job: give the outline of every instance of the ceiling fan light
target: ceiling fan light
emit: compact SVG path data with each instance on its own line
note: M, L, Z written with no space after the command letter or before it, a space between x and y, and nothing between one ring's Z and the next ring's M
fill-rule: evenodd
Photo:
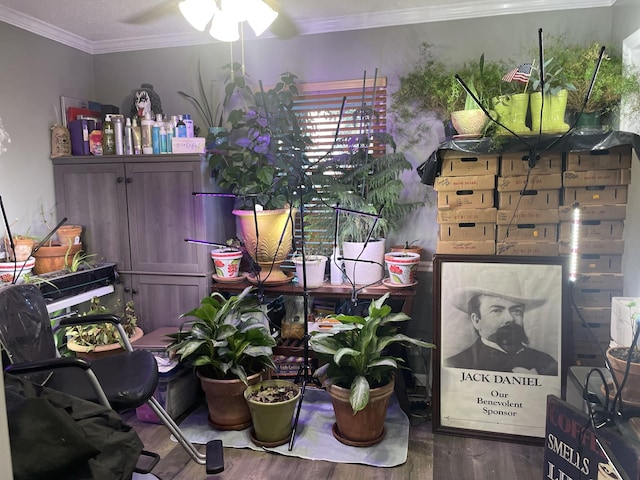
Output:
M221 0L221 9L225 14L234 19L238 22L242 22L248 20L252 6L253 2L250 0Z
M250 0L252 8L248 9L249 15L248 22L256 35L257 36L262 35L278 16L278 13L261 0Z
M218 11L214 16L209 33L214 38L221 41L232 42L239 39L239 26L237 22L223 11Z
M179 3L179 9L184 17L193 27L199 31L204 31L206 27L218 9L215 0L184 0Z

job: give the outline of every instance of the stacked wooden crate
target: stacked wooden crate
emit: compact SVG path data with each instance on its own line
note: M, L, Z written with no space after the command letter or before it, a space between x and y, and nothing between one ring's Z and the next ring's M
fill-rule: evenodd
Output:
M558 237L559 221L558 207L560 203L562 180L562 153L546 152L537 159L534 166L529 168L528 153L509 153L502 156L500 166L500 175L497 183L498 199L496 253L500 255L516 255L555 256L559 255Z
M436 252L450 254L495 255L496 210L495 205L495 186L499 160L498 155L475 155L449 150L444 153L440 177L436 178L434 188L437 192L438 211L437 220L440 226Z
M607 351L610 335L611 309L612 298L623 296L622 256L624 249L623 233L626 214L627 191L630 181L631 147L617 147L601 152L571 152L567 154L566 169L563 174L563 205L559 210L560 221L559 246L561 255L569 255L571 251L571 241L575 228L578 228L578 253L577 276L572 293L576 306L588 327L581 322L578 313L572 308L572 315L574 363L591 366L603 366L604 360L601 351ZM574 222L574 211L577 207L580 214L579 221ZM594 335L600 345L601 349L594 345Z

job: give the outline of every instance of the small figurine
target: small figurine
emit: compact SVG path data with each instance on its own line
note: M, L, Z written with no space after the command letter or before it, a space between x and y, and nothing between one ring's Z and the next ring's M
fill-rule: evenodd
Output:
M141 119L145 118L145 113L151 113L151 118L155 118L155 114L163 114L162 110L160 98L157 93L153 89L153 85L146 83L141 84L141 89L134 92L133 103L130 114L132 118L137 117Z

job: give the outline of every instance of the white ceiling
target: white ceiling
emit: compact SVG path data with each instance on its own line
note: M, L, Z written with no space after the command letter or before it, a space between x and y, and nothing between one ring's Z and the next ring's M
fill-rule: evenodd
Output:
M209 43L214 41L208 34L195 31L181 16L177 7L178 0L0 0L0 20L48 38L92 54ZM612 6L618 0L279 0L282 9L295 23L301 35L420 23L521 13ZM129 23L127 19L153 8L158 15L143 23Z

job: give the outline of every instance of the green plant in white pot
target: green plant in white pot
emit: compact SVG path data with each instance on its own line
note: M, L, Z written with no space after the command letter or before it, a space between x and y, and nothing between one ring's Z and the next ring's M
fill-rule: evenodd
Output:
M266 369L275 369L272 348L276 343L268 329L264 312L259 306L258 298L252 293L252 287L248 287L238 295L227 298L217 292L202 299L200 306L184 314L183 317L195 317L183 324L178 333L170 335L173 339L167 350L175 353L181 363L194 368L207 398L210 422L217 428L223 430L233 430L244 429L251 423L249 411L243 396L244 391L248 385L259 382Z
M424 348L434 348L433 344L407 336L399 331L399 324L410 319L405 313L392 313L391 307L384 303L390 295L387 293L379 299L372 301L366 317L342 315L336 317L340 323L327 332L314 332L310 340L310 345L322 365L316 372L316 376L326 379L327 388L332 398L337 425L334 429L334 435L340 441L351 445L364 446L372 445L382 440L384 433L384 424L389 398L394 389L394 377L403 360L390 354L388 350L393 344L412 345Z

